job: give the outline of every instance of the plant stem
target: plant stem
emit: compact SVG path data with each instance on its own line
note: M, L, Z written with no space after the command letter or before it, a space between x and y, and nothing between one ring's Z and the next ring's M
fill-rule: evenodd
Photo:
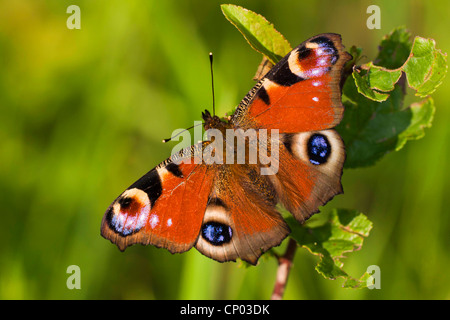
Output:
M278 266L275 285L271 298L273 300L281 300L283 296L287 282L290 270L293 264L293 260L297 247L297 243L291 238L290 238L287 249L283 256L278 257Z

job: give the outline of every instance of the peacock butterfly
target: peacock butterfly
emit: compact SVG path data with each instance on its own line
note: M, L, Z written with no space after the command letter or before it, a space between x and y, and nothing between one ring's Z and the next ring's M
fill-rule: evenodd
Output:
M201 253L220 262L233 261L239 258L255 265L262 253L279 244L290 233L290 229L277 210L276 205L281 204L301 223L317 212L319 208L336 195L342 193L341 177L345 156L344 144L338 133L333 128L342 120L344 108L342 104L340 84L344 65L352 57L344 51L340 35L328 33L310 38L294 49L267 72L241 101L233 115L224 120L206 111L202 114L205 130L214 130L224 136L228 130L255 131L259 139L265 133L266 142L255 147L258 152L264 147L268 155L276 155L276 169L266 175L260 172L269 165L260 158L253 162L247 154L242 162L210 161L204 156L206 151L214 157L236 160L236 151L230 151L229 147L235 145L236 141L227 141L222 147L212 146L217 139L208 139L176 153L143 176L122 193L108 208L101 222L101 235L117 245L120 250L137 243L165 248L174 253L184 252L195 246ZM246 135L245 146L250 151L250 143ZM276 134L267 130L276 129Z

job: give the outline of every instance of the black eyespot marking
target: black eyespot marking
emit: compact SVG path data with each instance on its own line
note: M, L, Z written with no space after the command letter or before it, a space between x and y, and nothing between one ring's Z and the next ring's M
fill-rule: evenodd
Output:
M267 105L271 104L270 103L270 98L264 86L262 86L259 91L258 94L259 98Z
M178 165L172 162L165 167L167 171L168 171L174 175L180 178L182 178L184 177L183 174L180 169Z
M207 241L213 245L218 246L222 245L231 241L232 235L232 231L231 227L224 224L211 221L213 222L208 222L203 225L201 231L202 237Z
M331 153L331 146L326 136L321 134L314 134L309 138L307 146L308 154L310 162L315 165L319 165L327 162L328 159Z
M161 180L158 173L155 168L150 171L142 177L131 186L128 189L136 188L142 190L147 193L152 206L154 205L155 201L159 198L162 193L162 185Z
M129 207L133 200L132 198L128 197L122 197L122 198L118 200L118 202L123 210L124 209L125 209Z

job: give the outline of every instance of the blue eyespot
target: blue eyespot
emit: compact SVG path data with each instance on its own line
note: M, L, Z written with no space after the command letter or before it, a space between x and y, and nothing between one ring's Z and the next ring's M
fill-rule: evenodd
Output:
M310 137L307 147L308 149L308 154L310 162L315 165L319 165L325 163L328 159L331 152L331 146L326 136L319 134L315 134Z
M202 237L210 243L217 246L227 243L231 240L232 236L232 231L231 227L217 222L208 222L202 226Z

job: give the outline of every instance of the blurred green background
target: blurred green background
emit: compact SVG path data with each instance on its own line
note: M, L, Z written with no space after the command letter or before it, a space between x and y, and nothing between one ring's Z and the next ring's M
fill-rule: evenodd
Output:
M222 15L219 1L79 0L0 1L0 202L1 206L0 259L0 299L267 299L271 296L277 265L274 259L261 259L257 267L243 268L240 263L218 263L203 256L194 249L186 253L173 255L165 250L137 245L121 253L115 246L100 236L100 222L107 207L121 192L142 175L169 156L174 144L162 144L161 139L169 137L174 129L187 127L200 118L201 111L211 107L210 79L208 53L214 51L216 99L219 116L234 107L253 85L252 79L261 57L249 47L241 35ZM370 264L381 268L381 290L343 290L341 280L325 280L314 269L317 258L302 249L298 250L285 295L285 299L450 299L449 181L450 129L448 124L450 91L446 80L433 96L437 107L434 124L422 140L410 142L400 152L387 155L373 167L345 171L343 178L345 194L337 197L323 209L338 207L360 209L374 222L374 227L361 250L345 259L345 271L356 277L362 275ZM396 27L404 24L413 34L436 39L438 48L450 53L449 23L450 1L266 1L232 1L262 14L295 46L309 37L322 32L340 33L347 48L356 45L363 48L366 62L375 58L381 37ZM381 30L366 29L367 7L375 3L381 7ZM73 3L81 7L81 30L68 30L66 8ZM81 290L69 290L66 286L68 265L78 265L81 270Z

